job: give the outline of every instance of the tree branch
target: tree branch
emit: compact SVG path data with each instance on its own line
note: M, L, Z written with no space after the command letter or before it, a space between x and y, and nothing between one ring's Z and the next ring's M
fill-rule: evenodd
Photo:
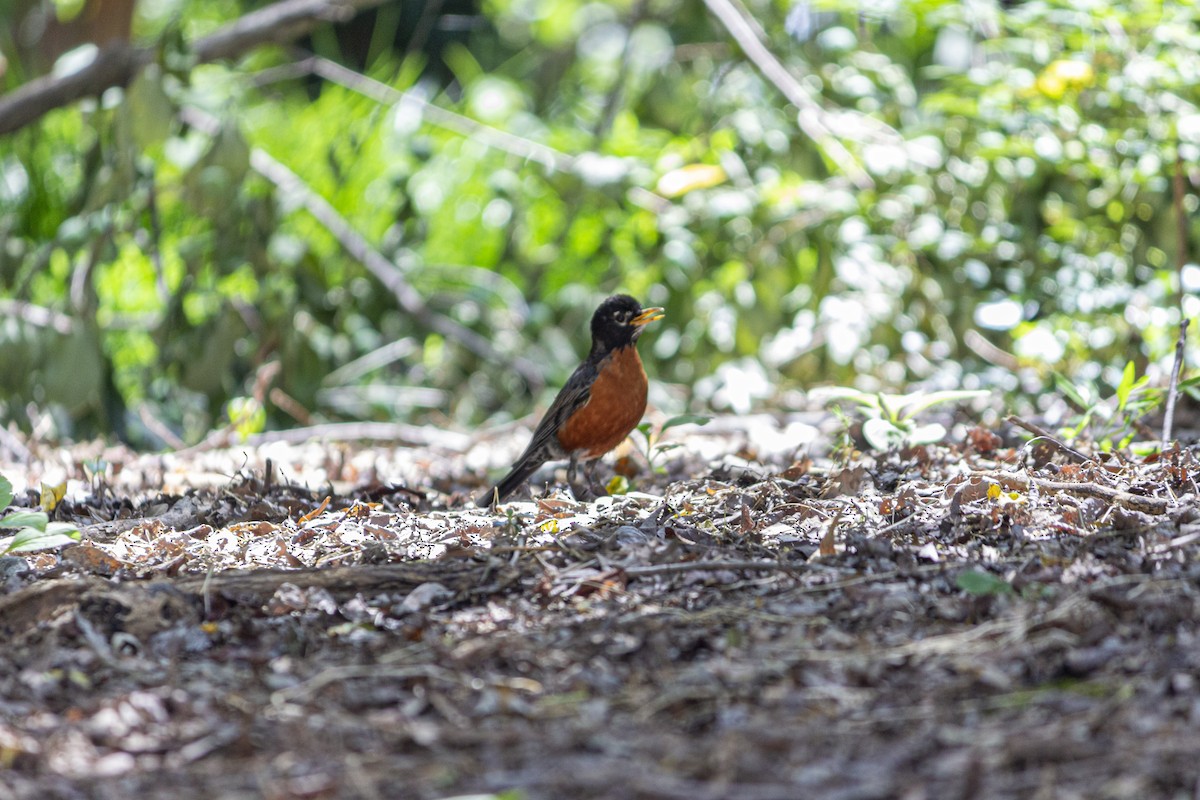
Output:
M156 48L121 45L102 50L88 66L68 75L47 75L34 80L0 98L0 135L16 131L34 122L50 111L86 97L99 95L109 88L128 84L140 70L155 58ZM194 43L193 50L200 62L208 62L237 56L261 44L287 42L299 38L322 23L347 21L363 9L379 5L387 0L284 0L250 13Z
M316 192L289 168L261 149L255 148L250 153L250 166L275 185L282 195L299 198L301 205L328 230L350 256L361 263L378 281L394 295L400 307L426 328L460 344L483 359L493 363L508 363L535 391L544 386L544 377L536 364L522 357L502 355L487 338L455 321L432 310L421 295L409 284L402 270L371 245L326 199ZM184 107L180 116L189 124L211 135L215 134L219 125L217 120L199 109Z
M398 110L420 115L433 124L484 144L489 147L540 164L553 171L570 173L575 170L577 160L574 156L538 142L489 126L470 118L437 106L413 92L404 92L324 58L314 57L308 61L312 74L350 89L384 104L401 106Z
M801 129L831 161L861 189L874 187L874 183L858 160L833 133L828 123L828 114L812 97L806 89L768 49L761 39L756 25L729 0L703 0L710 11L734 39L745 54L766 79L772 84L798 109L797 122ZM859 114L865 128L870 127L875 134L887 134L888 139L899 141L899 135L893 130L877 120Z
M1178 391L1179 378L1184 362L1187 334L1187 330L1190 324L1190 319L1185 318L1180 322L1179 331L1165 408L1161 445L1160 449L1165 452L1173 442L1175 408Z
M274 183L284 196L299 197L304 208L328 230L351 257L358 261L394 295L400 307L427 328L455 341L485 360L494 363L509 363L535 391L544 385L544 378L538 367L527 359L517 356L508 357L498 352L487 338L445 316L435 313L416 290L411 287L400 269L370 244L331 204L305 184L294 172L262 150L254 149L249 157L252 168Z

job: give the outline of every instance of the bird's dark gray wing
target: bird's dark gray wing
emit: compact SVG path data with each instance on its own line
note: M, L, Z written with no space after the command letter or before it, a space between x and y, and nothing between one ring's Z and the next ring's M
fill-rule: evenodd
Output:
M598 364L586 361L574 371L537 426L530 442L511 470L494 488L479 499L477 505L484 506L489 505L498 498L501 502L518 487L547 460L568 457L559 444L557 434L568 418L588 402L592 385L598 373Z

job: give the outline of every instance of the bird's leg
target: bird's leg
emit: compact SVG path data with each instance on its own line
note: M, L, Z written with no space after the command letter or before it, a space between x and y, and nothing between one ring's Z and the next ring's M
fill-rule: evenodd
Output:
M567 477L572 493L577 500L589 500L597 496L591 481L591 470L594 466L595 461L586 462L584 466L584 483L577 485L575 479L575 475L578 464L578 457L571 456L569 463Z
M575 483L575 478L578 461L576 455L570 455L567 472L567 481L568 485L576 499L582 499L579 491Z
M589 491L595 496L599 496L600 492L595 483L594 478L594 474L596 467L600 459L594 459L586 464L585 469L585 478Z

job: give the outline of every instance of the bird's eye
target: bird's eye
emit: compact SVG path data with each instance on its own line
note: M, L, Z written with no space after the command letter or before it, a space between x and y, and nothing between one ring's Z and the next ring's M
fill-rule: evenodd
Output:
M629 312L624 310L619 310L614 313L614 319L619 322L624 323L628 321L629 317Z

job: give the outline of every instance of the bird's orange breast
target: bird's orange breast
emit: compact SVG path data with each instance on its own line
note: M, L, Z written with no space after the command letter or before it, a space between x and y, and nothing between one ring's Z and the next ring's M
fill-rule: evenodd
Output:
M645 411L647 396L647 378L640 358L635 347L631 345L614 351L602 361L587 403L565 421L558 433L558 441L566 452L585 460L597 458L616 447L640 421Z

